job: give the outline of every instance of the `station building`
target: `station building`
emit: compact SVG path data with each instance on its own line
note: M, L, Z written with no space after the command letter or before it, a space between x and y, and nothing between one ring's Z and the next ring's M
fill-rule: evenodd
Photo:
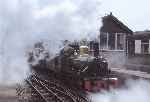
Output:
M126 62L126 58L128 51L128 43L127 45L128 41L128 37L133 35L133 31L130 29L120 21L111 13L108 15L103 17L102 20L102 27L100 29L100 37L99 35L100 43L100 54L104 56L108 59L109 65L109 67L120 67L124 66L125 62Z
M110 14L103 17L102 20L102 27L100 28L99 45L100 50L100 54L104 56L108 59L109 65L109 67L116 68L126 68L138 70L147 71L149 70L150 72L150 31L146 30L147 31L142 31L134 32L130 29L113 15L111 12Z
M128 54L127 59L126 68L131 68L136 70L147 71L145 72L150 72L150 31L146 30L144 31L138 31L133 33L133 35L128 37Z

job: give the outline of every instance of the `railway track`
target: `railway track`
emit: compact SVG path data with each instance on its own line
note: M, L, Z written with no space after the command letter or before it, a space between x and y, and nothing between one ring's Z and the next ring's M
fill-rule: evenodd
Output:
M89 100L85 98L80 96L77 94L72 90L68 88L67 88L60 83L59 81L53 80L44 80L40 79L37 75L32 75L31 77L26 80L29 85L30 83L30 85L34 91L34 95L36 93L37 96L35 97L37 97L41 100L38 102L89 102ZM35 101L37 102L37 100Z
M52 79L50 80L41 80L45 82L43 83L47 83L45 84L49 86L53 86L53 88L57 89L55 90L60 90L64 92L64 94L68 95L73 98L78 102L89 102L89 98L88 100L87 98L82 96L82 95L77 94L77 92L73 91L73 90L67 87L58 80L54 79L56 80ZM37 78L38 78L38 77L37 76ZM40 80L40 79L39 78L39 80Z

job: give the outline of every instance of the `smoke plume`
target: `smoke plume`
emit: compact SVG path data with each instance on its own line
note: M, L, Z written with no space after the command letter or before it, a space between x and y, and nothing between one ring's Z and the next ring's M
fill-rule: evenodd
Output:
M126 83L125 87L123 88L117 89L113 89L109 91L105 91L101 93L97 94L91 94L90 97L92 100L92 102L149 102L150 96L150 83L148 81L142 80L128 80Z
M20 81L26 77L26 75L29 71L29 67L27 62L26 61L26 57L25 53L31 48L34 43L40 40L50 41L49 42L53 50L57 50L58 46L62 40L70 40L79 39L85 37L89 35L95 36L96 35L100 25L99 15L100 9L99 10L100 4L101 3L97 0L82 0L78 1L74 0L0 0L0 83L14 83Z

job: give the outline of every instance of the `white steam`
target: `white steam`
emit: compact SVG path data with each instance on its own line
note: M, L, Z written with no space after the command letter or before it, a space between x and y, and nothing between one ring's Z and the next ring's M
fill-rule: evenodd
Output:
M29 70L28 63L27 65L25 54L28 49L36 42L42 39L43 40L50 41L52 48L57 49L59 44L62 40L66 39L70 40L79 39L86 36L90 34L94 36L96 35L98 30L100 26L100 20L99 16L100 8L99 10L100 4L99 0L82 0L78 1L74 0L0 0L0 84L3 83L8 83L17 82L21 80L25 77Z
M101 93L97 94L92 94L90 97L92 98L92 102L149 102L150 98L150 83L148 81L140 80L135 80L137 81L130 80L129 82L128 80L125 88L117 89L116 90L114 89L109 92L108 91L106 92Z

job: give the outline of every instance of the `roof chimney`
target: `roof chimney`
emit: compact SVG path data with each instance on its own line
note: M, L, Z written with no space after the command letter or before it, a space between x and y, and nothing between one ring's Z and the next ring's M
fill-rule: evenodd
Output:
M112 15L112 12L110 12L110 15Z

